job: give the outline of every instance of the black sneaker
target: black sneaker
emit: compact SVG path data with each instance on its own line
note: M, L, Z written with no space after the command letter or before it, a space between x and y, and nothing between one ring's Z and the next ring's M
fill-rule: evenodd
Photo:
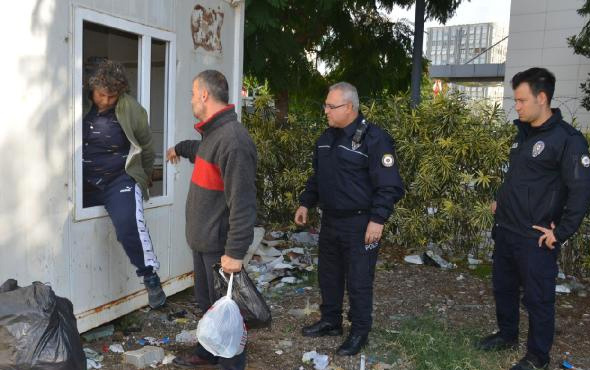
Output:
M549 361L544 362L540 360L537 356L527 353L524 358L521 359L517 364L513 366L510 370L548 370L549 365Z
M165 304L166 296L161 286L159 276L155 273L154 273L144 277L144 284L148 293L148 304L152 309L156 309L161 307Z
M475 344L476 349L487 351L497 351L509 349L515 349L518 347L518 343L517 339L511 340L507 340L502 337L499 332L485 337Z

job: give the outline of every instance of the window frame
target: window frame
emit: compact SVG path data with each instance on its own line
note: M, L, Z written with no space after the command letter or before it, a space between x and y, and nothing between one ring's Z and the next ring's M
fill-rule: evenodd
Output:
M164 151L174 144L175 102L176 80L176 37L174 33L141 24L108 14L77 6L74 10L74 55L73 78L74 136L73 140L74 150L73 160L74 198L74 221L81 221L108 216L106 210L101 206L83 208L82 140L83 100L83 26L84 20L138 35L138 101L146 111L149 119L150 109L151 55L151 47L153 38L166 42L166 65L164 113L165 120L163 124L164 134ZM159 207L173 204L174 198L174 169L163 156L163 195L154 197L144 202L144 209Z

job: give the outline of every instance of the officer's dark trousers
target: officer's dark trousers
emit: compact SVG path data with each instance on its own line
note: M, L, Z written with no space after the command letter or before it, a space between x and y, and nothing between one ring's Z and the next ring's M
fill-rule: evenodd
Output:
M321 232L319 238L319 282L322 298L322 303L320 307L322 319L335 325L341 325L344 290L346 285L349 295L350 309L348 317L352 324L350 332L359 335L369 334L372 324L373 286L374 275L378 252L378 245L365 246L364 238L369 219L369 215L359 215L344 217L335 217L324 214L322 218Z
M84 191L84 207L103 205L107 211L114 226L118 240L122 245L132 264L137 268L136 272L139 277L151 274L153 270L159 266L152 244L148 229L144 217L142 191L132 178L126 174L122 174L106 185L102 190L85 184Z
M527 351L542 360L548 362L550 349L554 338L555 310L555 294L556 278L558 270L556 260L559 253L557 249L553 250L538 246L538 238L526 238L500 227L495 232L495 247L493 265L493 286L496 303L496 310L497 320L501 335L504 339L513 340L518 338L520 285L524 290L523 302L529 314L529 329L527 347Z

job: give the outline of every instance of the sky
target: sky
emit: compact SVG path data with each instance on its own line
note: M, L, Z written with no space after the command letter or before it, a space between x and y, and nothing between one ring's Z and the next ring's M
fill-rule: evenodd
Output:
M510 6L511 0L470 0L472 1L463 0L456 11L454 16L447 21L446 26L452 25L489 22L496 22L501 24L508 28L510 12ZM409 10L397 7L390 13L391 20L398 20L402 18L406 18L412 22L414 21L414 15L415 9L413 5ZM429 27L444 26L436 21L428 20L425 24L425 29Z

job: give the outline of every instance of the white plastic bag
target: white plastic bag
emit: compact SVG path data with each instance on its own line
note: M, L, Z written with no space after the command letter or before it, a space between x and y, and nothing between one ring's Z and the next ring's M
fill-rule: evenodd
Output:
M229 279L227 294L215 302L213 306L208 310L198 324L197 329L197 338L200 344L208 351L214 355L226 358L230 358L242 353L246 344L247 336L246 328L238 306L231 298L233 282L233 272Z

